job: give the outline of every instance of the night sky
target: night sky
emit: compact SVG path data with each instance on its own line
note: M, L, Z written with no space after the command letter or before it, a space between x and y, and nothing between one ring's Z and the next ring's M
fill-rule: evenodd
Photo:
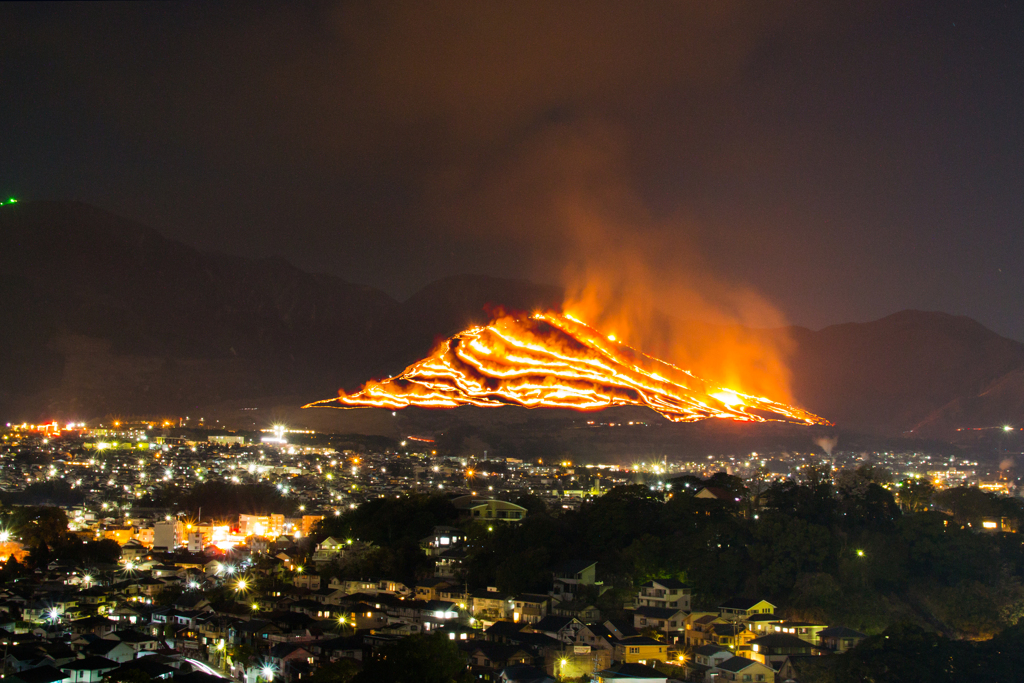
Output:
M643 266L648 284L685 287L712 298L722 288L756 292L790 322L814 327L877 318L908 307L969 315L1002 334L1024 341L1024 3L1018 2L575 2L473 2L236 3L0 4L0 193L25 199L79 199L152 225L166 235L198 247L249 256L280 256L305 269L327 272L404 297L436 278L467 271L559 283L596 263L600 271L622 257Z

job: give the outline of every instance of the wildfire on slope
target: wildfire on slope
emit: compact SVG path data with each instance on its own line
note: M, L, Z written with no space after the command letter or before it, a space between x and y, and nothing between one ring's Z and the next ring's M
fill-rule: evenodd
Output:
M781 421L805 424L829 424L826 420L801 409L707 382L682 369L639 352L609 336L605 336L571 316L549 312L520 317L502 317L487 325L466 330L441 343L430 356L412 365L396 377L367 383L357 392L308 404L305 408L321 406L341 408L372 407L395 409L411 406L449 408L465 405L492 407L508 405L586 410L629 405L647 406L672 421L689 422L715 417L746 421Z

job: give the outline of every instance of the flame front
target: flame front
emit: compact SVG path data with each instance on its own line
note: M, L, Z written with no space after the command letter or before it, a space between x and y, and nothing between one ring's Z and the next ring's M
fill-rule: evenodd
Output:
M305 405L341 408L370 407L397 409L411 406L449 408L465 405L491 407L507 405L595 410L616 406L645 406L678 423L714 418L726 418L745 421L781 421L805 424L830 424L826 420L801 409L710 383L669 363L647 356L567 315L540 313L527 317L503 317L486 326L468 329L443 342L430 356L408 367L397 377L367 383L358 392Z

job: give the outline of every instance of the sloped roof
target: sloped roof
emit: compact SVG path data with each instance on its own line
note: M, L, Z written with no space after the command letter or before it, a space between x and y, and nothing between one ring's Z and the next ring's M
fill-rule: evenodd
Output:
M673 578L657 578L642 584L642 587L646 587L653 588L655 583L666 588L673 589L679 589L688 588L689 586L683 582Z
M8 675L8 680L17 680L23 683L53 683L70 678L67 674L49 665L45 665L26 670Z
M719 664L716 668L735 673L743 670L753 665L757 665L760 663L744 657L735 656Z
M823 638L829 637L830 638L867 638L867 635L855 630L842 626L835 626L824 629L819 632L819 636Z
M761 602L765 602L775 608L773 604L762 599L740 597L736 597L724 602L720 606L720 608L744 610L749 610L757 604Z
M772 633L754 639L749 643L752 645L757 645L761 648L772 649L798 648L805 649L821 649L821 648L801 639L795 635L786 633Z
M108 670L117 668L120 664L103 656L93 655L59 666L63 670Z
M649 618L662 619L668 619L682 612L685 614L685 610L678 608L667 608L643 606L635 608L635 613L636 613Z

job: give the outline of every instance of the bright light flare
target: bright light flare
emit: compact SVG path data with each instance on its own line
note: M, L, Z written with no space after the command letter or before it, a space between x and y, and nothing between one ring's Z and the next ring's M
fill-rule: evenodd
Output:
M653 358L605 336L570 317L553 313L537 313L530 317L504 317L484 327L471 328L445 341L428 357L412 365L397 377L367 383L359 392L312 403L304 407L381 407L393 410L410 406L448 408L464 405L491 407L507 405L594 410L615 406L636 405L649 407L671 421L686 422L717 418L759 422L770 421L829 425L828 421L799 408L713 384L671 364Z

